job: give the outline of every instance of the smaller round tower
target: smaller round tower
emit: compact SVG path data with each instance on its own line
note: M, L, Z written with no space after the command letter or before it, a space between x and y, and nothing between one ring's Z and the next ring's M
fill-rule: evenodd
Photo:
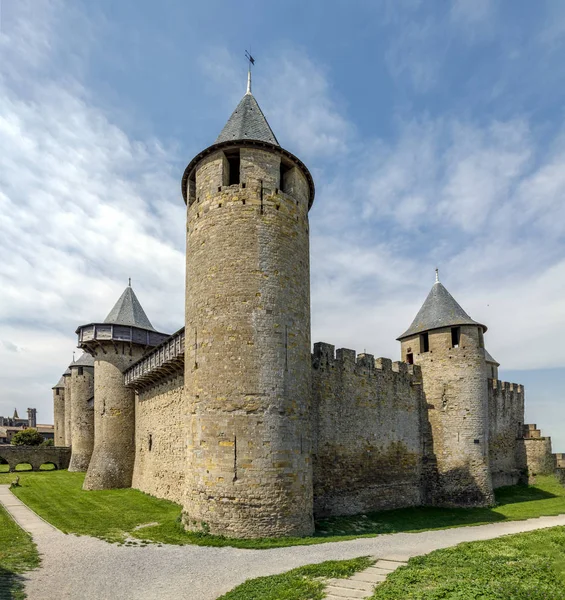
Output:
M63 374L64 388L64 446L70 447L71 443L71 398L72 394L71 389L71 372L69 367Z
M131 487L135 454L135 392L125 386L123 373L126 369L169 336L154 329L132 289L129 285L104 321L81 326L77 330L79 347L94 358L94 446L83 487L86 490L95 490Z
M57 383L52 389L53 393L54 429L54 446L65 446L65 402L64 397L65 387L64 378L63 375Z
M421 367L431 433L431 438L425 451L429 464L437 464L436 477L427 476L428 503L445 506L486 506L494 504L494 497L489 465L488 448L488 391L483 334L487 328L469 317L436 277L436 282L409 329L398 338L401 343L402 360Z
M94 443L94 358L86 352L70 365L71 397L72 404L71 415L71 439L72 453L68 471L86 471L90 462Z

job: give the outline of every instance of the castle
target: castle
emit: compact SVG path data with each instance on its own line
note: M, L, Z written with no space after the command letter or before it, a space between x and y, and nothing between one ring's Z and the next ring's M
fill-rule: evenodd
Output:
M314 182L305 164L280 145L253 95L249 79L247 92L214 143L191 160L182 177L182 194L187 205L186 299L185 326L171 335L155 331L130 285L104 320L78 326L78 344L85 352L53 387L56 445L72 447L70 470L86 472L84 490L130 487L182 504L184 527L234 537L304 536L313 533L314 518L418 505L457 506L492 506L496 487L522 482L537 473L551 473L557 465L549 442L534 425L524 425L524 387L497 380L498 363L484 350L485 325L472 320L438 280L409 328L399 338L402 361L395 362L322 343L310 344L309 210L314 200ZM564 455L557 455L558 466L565 467Z

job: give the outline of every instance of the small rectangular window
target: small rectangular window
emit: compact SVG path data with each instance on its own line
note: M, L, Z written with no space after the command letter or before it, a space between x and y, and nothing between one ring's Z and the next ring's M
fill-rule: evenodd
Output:
M288 193L288 183L285 179L287 174L292 168L292 166L284 164L281 159L280 168L280 176L279 189L284 193Z
M451 330L451 344L452 348L458 348L460 343L460 327L452 327Z
M420 352L422 353L429 352L429 335L427 332L425 333L420 334Z
M406 358L406 362L409 364L413 364L413 353L407 353Z
M56 388L56 395L59 396L60 394L60 389L58 388Z
M479 327L479 346L480 348L484 348L484 340L483 331L482 327Z
M78 367L78 375L81 376L83 375L83 367Z
M240 154L239 150L234 151L236 152L226 153L226 158L228 162L229 166L229 172L228 185L239 185L240 181Z

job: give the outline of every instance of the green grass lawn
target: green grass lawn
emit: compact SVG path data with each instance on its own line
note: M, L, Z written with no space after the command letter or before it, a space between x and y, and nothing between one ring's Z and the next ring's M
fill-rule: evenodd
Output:
M411 559L406 567L399 569L389 576L384 584L376 588L371 600L527 600L565 600L565 527L549 529L507 536L483 542L464 543L453 548L436 551L428 555ZM284 596L274 596L273 600L283 600ZM300 597L296 600L306 600L308 596Z
M128 536L157 543L190 544L213 546L231 546L243 548L269 548L347 540L359 537L370 537L384 533L409 532L523 519L545 515L565 514L565 489L553 476L539 477L536 486L518 486L498 489L496 493L498 504L495 508L451 509L423 507L371 513L362 516L325 519L318 522L316 531L313 537L248 540L237 540L199 533L185 532L180 522L180 507L174 503L152 497L132 489L88 492L81 491L84 474L55 471L50 473L32 472L20 472L21 487L14 491L18 497L40 515L64 532L90 535L111 541L122 541ZM8 483L14 479L14 474L0 474L0 483ZM138 525L158 524L136 530Z
M20 575L24 572L39 566L39 556L30 536L17 525L0 505L0 600L20 600L24 598L23 587Z
M279 575L258 578L249 580L222 596L217 600L321 600L325 597L324 590L325 585L322 578L348 578L356 572L366 568L376 561L363 556L362 558L339 561L328 561L323 563L301 567Z

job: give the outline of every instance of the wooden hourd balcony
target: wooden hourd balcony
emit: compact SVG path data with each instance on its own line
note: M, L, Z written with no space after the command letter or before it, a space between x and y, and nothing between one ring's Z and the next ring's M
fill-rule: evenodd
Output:
M142 389L172 376L176 376L182 374L184 370L185 332L184 327L168 338L148 354L144 357L135 363L128 369L124 372L125 386L136 389Z

